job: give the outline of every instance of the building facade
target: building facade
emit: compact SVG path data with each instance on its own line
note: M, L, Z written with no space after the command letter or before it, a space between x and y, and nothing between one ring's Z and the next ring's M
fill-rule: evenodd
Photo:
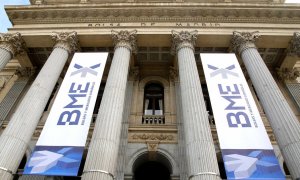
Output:
M269 136L282 169L288 179L300 179L300 72L300 8L299 4L286 4L281 0L127 0L31 0L31 6L6 6L6 11L13 25L8 32L0 35L0 179L99 179L103 180L120 179L150 179L195 180L226 179L212 110L199 53L236 53ZM76 52L109 52L107 63L101 84L81 166L78 177L54 177L22 175L23 168L30 155L39 136L73 55Z

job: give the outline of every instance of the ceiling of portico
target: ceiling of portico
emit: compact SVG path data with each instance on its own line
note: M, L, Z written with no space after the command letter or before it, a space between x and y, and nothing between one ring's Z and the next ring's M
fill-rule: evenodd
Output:
M111 36L111 30L130 30L137 29L137 44L139 48L138 54L134 56L135 62L140 66L151 64L156 64L157 69L170 66L174 61L174 56L170 55L169 51L172 41L171 31L194 30L198 30L198 38L196 42L196 54L202 52L228 52L233 31L259 31L261 36L259 40L256 44L266 63L270 67L275 67L282 61L282 57L295 31L299 31L300 27L300 7L294 5L272 4L222 3L202 3L197 3L193 2L179 3L132 3L72 4L41 5L23 6L7 6L6 10L10 19L14 25L8 32L20 32L29 50L29 55L36 66L41 67L49 56L53 43L50 36L53 31L76 31L78 35L79 40L82 51L86 52L93 51L110 51L110 60L113 52L113 42ZM199 65L199 56L196 55L196 59Z
M133 54L134 64L133 66L139 67L140 71L140 75L143 77L157 75L164 77L169 77L169 67L174 65L175 56L171 55L171 51L170 47L138 47L138 50L136 54ZM285 49L281 48L259 48L258 50L265 62L267 66L272 69L279 67L285 55ZM50 54L53 49L49 47L45 48L28 48L28 54L30 58L34 65L40 69L46 61ZM195 58L200 70L199 71L200 75L202 75L202 67L200 58L199 53L226 53L230 52L228 47L195 47ZM111 64L113 56L114 47L85 47L81 48L81 52L109 52L107 67ZM107 75L109 68L106 68L105 75Z

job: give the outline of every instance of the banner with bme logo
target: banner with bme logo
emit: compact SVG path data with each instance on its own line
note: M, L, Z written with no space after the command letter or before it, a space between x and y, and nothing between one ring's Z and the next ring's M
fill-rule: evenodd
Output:
M208 88L215 121L219 140L226 171L227 179L285 179L273 150L272 144L271 144L258 110L242 71L236 58L235 54L207 54L205 53L200 55Z
M52 175L61 176L77 176L78 171L86 141L89 128L92 117L95 104L103 73L107 58L108 53L75 53L71 63L65 76L53 105L38 141L29 161L27 163L25 167L24 174Z

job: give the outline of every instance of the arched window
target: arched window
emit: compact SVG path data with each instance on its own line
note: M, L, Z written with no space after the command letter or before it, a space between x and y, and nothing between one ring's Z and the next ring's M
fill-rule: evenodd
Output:
M146 85L144 91L144 114L142 123L145 124L164 124L164 101L163 103L164 97L164 90L163 86L157 83L150 83Z
M152 84L147 84L145 88L144 99L144 114L147 115L163 115L163 92L164 92L163 88L160 84L154 83L150 83Z

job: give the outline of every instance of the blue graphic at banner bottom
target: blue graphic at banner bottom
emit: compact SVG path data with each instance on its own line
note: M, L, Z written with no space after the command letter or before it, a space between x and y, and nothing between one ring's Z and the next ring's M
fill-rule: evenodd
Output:
M24 174L48 175L55 175L59 174L63 176L77 176L84 148L85 147L72 147L50 146L36 146L36 147L30 159L27 163L25 167Z
M227 179L265 179L263 180L270 179L283 180L285 179L273 150L254 150L238 149L240 150L232 149L234 150L223 149L222 154L225 166L227 177Z

